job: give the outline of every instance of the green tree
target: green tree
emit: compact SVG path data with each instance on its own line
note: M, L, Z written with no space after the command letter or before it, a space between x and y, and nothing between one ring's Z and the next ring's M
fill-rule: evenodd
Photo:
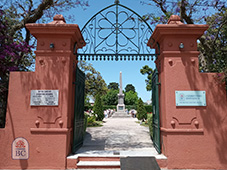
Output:
M119 90L119 84L115 82L110 82L108 86L108 89Z
M152 13L144 15L144 19L148 21L152 24L162 23L166 23L171 15L178 15L181 17L181 21L187 24L208 24L209 26L208 30L206 31L204 35L199 38L198 48L201 53L199 57L200 63L200 70L203 72L223 72L225 73L222 79L223 81L227 81L227 61L226 57L227 53L226 46L227 41L226 40L226 35L227 15L226 11L227 1L221 0L195 0L191 1L187 0L178 0L174 1L160 0L149 0L149 2L143 1L142 3L147 5L156 6L161 13ZM211 11L213 12L213 15L210 15ZM201 15L196 15L198 13Z
M215 13L215 14L211 16L206 18L207 25L208 24L213 29L208 29L205 33L207 47L208 46L211 48L207 48L200 43L199 44L198 48L200 52L201 52L199 57L200 61L200 70L204 71L215 72L223 72L225 75L223 81L227 81L227 40L227 9L223 9L221 12Z
M93 109L95 115L97 115L97 118L95 118L99 121L102 121L104 118L104 111L102 102L100 94L98 93L95 98L95 101Z
M71 0L67 1L63 0L41 0L37 1L31 0L11 0L10 2L7 0L1 0L0 3L0 127L4 127L5 114L6 110L8 93L8 84L10 71L28 71L35 68L31 67L34 62L34 56L31 50L32 45L36 44L36 40L31 36L30 31L25 28L25 24L30 23L35 23L39 21L44 21L46 22L56 14L61 13L64 11L68 11L69 8L80 6L86 8L88 5L87 1L79 0ZM24 37L22 33L23 29L25 33Z
M135 87L131 84L127 84L125 88L125 92L127 92L131 91L136 92L135 89Z
M126 92L125 95L125 99L124 97L125 103L125 105L136 105L138 100L138 96L137 93L130 90L131 91Z
M101 96L102 95L105 95L107 92L108 91L107 86L104 79L102 77L100 73L101 72L96 71L92 64L88 63L84 61L80 61L78 64L79 68L85 73L85 95L88 96L92 96L94 98L99 92Z
M5 117L7 101L8 93L8 86L10 71L28 71L28 68L32 63L33 58L31 50L32 46L29 46L23 39L21 31L16 32L14 35L10 35L11 28L17 21L17 20L13 14L0 10L0 128L3 128L5 124Z
M151 68L147 65L146 65L141 68L143 69L140 69L140 73L143 75L147 75L147 79L145 80L146 84L146 87L147 91L151 91L152 89L152 76L153 72L154 72L152 68Z
M9 3L8 0L4 0L0 1L0 7L4 10L9 12L13 15L16 20L12 26L10 31L9 33L12 37L16 32L21 30L25 28L25 24L30 23L35 23L39 21L44 22L46 22L51 19L55 15L69 10L69 8L74 8L78 7L87 8L89 5L87 0L66 0L68 1L62 0L19 0L21 1L15 0L11 0ZM25 29L25 42L28 44L32 37L29 31L30 30ZM70 19L74 18L70 15L66 15L66 19ZM12 21L14 21L13 18Z
M107 92L106 96L105 94L102 99L103 99L104 106L105 105L117 105L118 103L118 95L119 91L117 90L111 89Z
M139 98L137 106L137 114L136 115L138 119L143 121L147 119L147 114L146 110L144 106L144 104L141 98Z

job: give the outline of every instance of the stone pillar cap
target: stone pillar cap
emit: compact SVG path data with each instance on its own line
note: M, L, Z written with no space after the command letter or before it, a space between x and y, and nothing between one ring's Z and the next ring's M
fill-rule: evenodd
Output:
M48 24L66 24L66 22L63 16L64 15L58 14L54 16L53 19L55 21L53 21Z
M169 19L167 24L185 24L181 22L181 18L177 15L171 15Z

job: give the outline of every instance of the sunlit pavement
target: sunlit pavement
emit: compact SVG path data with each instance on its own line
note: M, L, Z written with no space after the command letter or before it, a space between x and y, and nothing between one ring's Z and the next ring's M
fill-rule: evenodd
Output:
M158 154L153 146L153 144L149 134L149 128L142 126L138 123L136 123L137 119L129 117L130 118L108 118L104 119L103 127L91 127L87 128L87 130L83 146L77 151L77 155L83 156L89 155L106 156L110 155L131 156L154 156L157 158L165 157L164 155Z

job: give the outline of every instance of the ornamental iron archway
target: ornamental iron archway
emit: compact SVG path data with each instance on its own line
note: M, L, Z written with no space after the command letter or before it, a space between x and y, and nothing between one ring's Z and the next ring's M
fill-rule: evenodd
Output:
M157 58L158 54L152 53L153 51L147 44L153 32L151 28L145 20L138 14L134 11L127 7L123 5L119 4L119 0L115 0L115 3L103 9L94 15L84 26L81 31L84 39L87 45L81 49L78 49L77 53L75 53L77 60L139 60L153 60L155 56ZM152 91L155 91L152 95L152 100L154 100L153 107L154 108L153 113L153 135L151 136L153 140L155 149L161 154L159 119L159 105L158 100L159 91L158 74L157 69L152 78ZM160 51L158 42L156 50ZM77 49L75 44L74 49Z
M153 60L156 55L151 48L146 45L153 31L146 21L138 14L134 11L127 7L119 3L119 0L115 0L115 3L101 10L92 17L84 26L81 31L83 36L86 43L86 46L78 50L76 54L78 60L142 60Z

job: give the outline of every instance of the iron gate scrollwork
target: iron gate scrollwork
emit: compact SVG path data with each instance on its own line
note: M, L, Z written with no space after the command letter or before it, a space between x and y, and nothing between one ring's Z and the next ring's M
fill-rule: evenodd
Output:
M74 125L73 136L73 140L72 153L74 153L83 145L84 131L84 104L85 86L85 75L76 65L75 83L74 81L75 87L75 92L74 111Z
M161 153L160 134L160 125L159 108L159 86L160 84L158 78L158 73L157 69L155 69L152 75L152 98L153 116L153 135L152 137L154 146L158 153Z
M151 28L143 18L134 11L129 8L125 6L120 4L118 0L116 0L115 3L103 9L94 15L85 25L82 29L82 34L87 45L81 49L79 49L77 54L78 60L149 60L156 56L155 54L152 54L152 49L146 45L153 32Z

